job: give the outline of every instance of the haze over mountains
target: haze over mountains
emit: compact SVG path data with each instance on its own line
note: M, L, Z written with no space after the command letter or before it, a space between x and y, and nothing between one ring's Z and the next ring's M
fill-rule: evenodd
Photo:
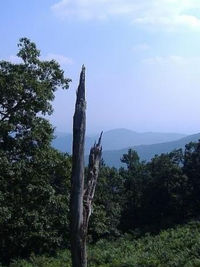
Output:
M148 145L152 144L168 142L177 140L187 135L175 133L154 133L152 132L140 133L125 129L114 129L104 133L102 141L103 151L112 150L117 150L135 146L140 145ZM66 152L71 154L72 140L72 134L66 134L57 132L56 135L57 136L53 141L53 146L62 152ZM88 154L91 147L94 144L95 140L98 140L98 136L86 136L85 149L85 153Z
M119 167L124 165L120 160L123 154L127 153L128 149L132 148L137 151L139 155L141 160L149 160L157 154L166 153L173 151L175 149L184 148L187 143L193 142L197 142L200 138L200 133L186 136L185 134L173 133L156 133L152 132L140 133L125 129L116 129L114 130L108 131L103 134L102 144L103 146L103 154L102 156L106 164L111 167ZM56 133L57 137L53 140L52 145L59 150L71 154L72 140L72 134ZM88 160L88 155L91 147L98 138L99 137L94 135L90 137L86 136L85 150L86 160L86 164Z
M152 157L153 158L156 154L159 155L163 153L168 153L176 149L180 148L184 149L185 145L191 142L197 142L200 138L200 133L197 134L188 136L175 141L168 142L155 144L147 145L132 146L131 148L135 150L138 154L141 160L149 161ZM128 149L128 146L127 148L119 150L111 151L103 151L103 155L102 156L106 164L111 167L115 167L118 168L125 165L119 161L123 154L127 153Z

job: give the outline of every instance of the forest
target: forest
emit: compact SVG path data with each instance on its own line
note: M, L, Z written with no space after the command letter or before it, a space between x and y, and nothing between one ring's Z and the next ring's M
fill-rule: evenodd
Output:
M71 79L66 77L56 60L42 61L40 57L40 53L35 44L26 38L22 38L18 44L19 50L18 55L23 63L16 64L6 61L0 61L0 261L3 266L21 267L42 266L71 266L70 252L70 237L69 208L71 184L72 156L66 153L62 153L51 146L54 135L54 129L45 116L53 113L52 103L56 90L68 89ZM125 166L118 169L106 166L102 157L87 238L89 243L88 260L89 266L181 266L200 266L200 224L199 220L200 208L200 142L186 144L185 149L175 150L165 154L156 155L149 161L141 161L136 151L129 149L120 160ZM86 166L85 173L89 171Z

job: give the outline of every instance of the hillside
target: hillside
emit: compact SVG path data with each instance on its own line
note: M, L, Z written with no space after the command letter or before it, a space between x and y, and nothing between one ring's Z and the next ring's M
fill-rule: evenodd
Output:
M182 226L178 226L174 229L170 229L163 231L159 234L154 236L148 235L144 237L137 239L130 235L118 239L114 241L101 240L95 244L89 246L88 260L89 266L93 267L97 266L118 267L149 266L200 266L200 252L199 248L200 242L200 231L199 233L200 224L198 221L194 221ZM48 266L55 267L59 267L63 266L70 267L71 265L70 253L68 250L64 250L57 253L54 257L42 256L33 256L28 260L18 260L12 263L11 267L30 267L39 266L44 267Z
M195 142L199 140L200 138L200 133L197 134L188 136L175 141L163 143L148 145L132 146L133 149L136 150L139 155L141 160L145 160L147 161L151 159L154 155L158 154L171 152L172 150L185 147L185 145L191 142ZM127 148L119 150L111 151L103 151L103 158L106 164L110 166L118 167L123 166L123 165L120 160L123 154L127 153L129 147L127 147Z
M115 129L105 132L103 135L102 143L104 152L106 150L117 150L132 146L142 145L146 145L174 141L186 136L186 135L182 134L172 133L155 133L151 132L141 133L136 132L126 129ZM71 154L72 140L72 134L58 133L55 134L56 138L53 140L52 145L59 150L63 152L67 152ZM85 149L86 154L88 154L91 147L98 138L98 136L91 136L93 137L86 136Z

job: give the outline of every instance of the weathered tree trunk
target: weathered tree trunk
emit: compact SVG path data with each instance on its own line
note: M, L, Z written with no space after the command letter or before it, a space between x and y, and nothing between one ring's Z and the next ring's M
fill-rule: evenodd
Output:
M85 250L85 254L86 252L86 246L88 227L89 219L92 212L92 202L94 197L99 171L100 162L101 158L102 150L101 144L102 132L96 145L96 142L92 148L91 147L89 158L88 174L87 179L87 184L84 191L83 204L83 231L82 235L83 239L83 243ZM86 255L86 260L87 258L87 253Z
M84 183L84 150L85 136L86 118L85 109L86 111L85 90L85 68L83 65L82 69L79 86L77 92L77 96L74 116L73 121L73 144L72 167L71 190L71 237L71 243L72 265L74 267L83 267L87 266L86 257L83 245L82 238L83 212L83 205Z
M89 161L88 176L86 188L84 190L84 149L85 137L86 117L85 110L86 112L85 89L85 68L83 65L82 70L80 77L80 81L78 89L74 116L73 123L73 146L72 167L71 190L71 201L70 205L71 213L71 243L72 265L74 267L87 267L87 258L86 243L88 227L89 218L91 214L92 202L94 196L98 175L102 148L101 147L101 141L102 133L97 144L92 147L90 152Z

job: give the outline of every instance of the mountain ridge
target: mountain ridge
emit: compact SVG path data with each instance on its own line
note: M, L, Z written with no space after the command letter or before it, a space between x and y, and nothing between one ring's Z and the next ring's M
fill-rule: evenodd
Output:
M102 156L106 164L111 167L115 167L120 168L118 167L124 166L124 164L120 162L120 157L121 158L123 154L127 153L128 149L131 148L135 150L138 154L141 160L149 161L150 159L156 155L159 155L163 153L168 153L176 149L183 148L185 147L185 145L191 142L197 142L200 138L200 133L195 134L187 136L178 140L173 141L169 142L153 144L148 145L130 146L126 148L118 150L112 151L113 150L103 151L103 152Z
M102 142L103 150L117 150L129 147L129 146L133 146L145 144L152 144L166 142L176 140L186 136L185 134L173 133L146 132L141 133L127 129L123 128L118 128L120 129L115 129L107 131L103 134ZM54 134L58 136L53 140L52 145L59 150L63 152L67 152L71 154L72 140L72 134L68 133L68 134L58 132ZM91 147L94 144L95 140L98 140L99 135L87 136L86 134L85 150L87 155Z

